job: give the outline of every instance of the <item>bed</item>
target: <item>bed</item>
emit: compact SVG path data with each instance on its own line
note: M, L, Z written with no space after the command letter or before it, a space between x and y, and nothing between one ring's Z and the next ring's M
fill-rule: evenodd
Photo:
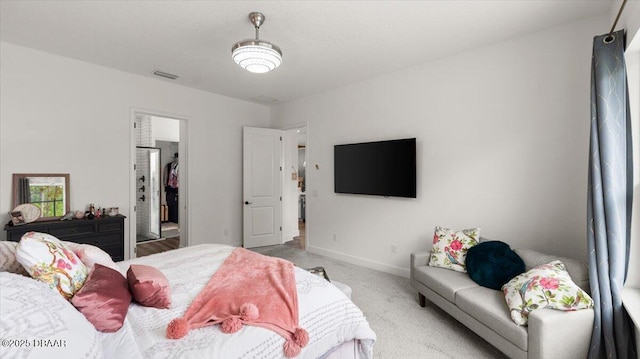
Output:
M223 245L208 244L184 248L116 263L118 269L124 276L131 264L149 265L159 269L168 279L171 289L171 308L158 310L131 302L122 328L112 334L99 332L69 303L47 286L30 278L5 272L0 273L0 306L1 338L0 357L38 357L42 354L58 357L117 358L284 358L283 348L284 338L270 330L246 325L234 334L223 333L218 325L192 330L182 339L167 339L166 332L168 323L183 314L197 295L235 248ZM343 292L326 280L297 267L294 269L299 305L299 324L309 332L309 341L296 358L356 358L365 359L373 357L373 347L376 337L362 312ZM2 260L6 266L8 259L3 245Z

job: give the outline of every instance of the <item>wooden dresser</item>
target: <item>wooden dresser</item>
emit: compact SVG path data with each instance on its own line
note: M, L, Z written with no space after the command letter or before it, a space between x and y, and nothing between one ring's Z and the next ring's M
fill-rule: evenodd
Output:
M7 240L12 241L19 241L24 233L31 231L48 233L56 237L60 240L93 245L100 248L110 255L114 261L120 261L124 260L124 220L126 217L122 215L117 215L113 217L106 216L101 218L90 219L75 219L63 221L58 220L35 222L17 226L5 225L4 229L7 233Z

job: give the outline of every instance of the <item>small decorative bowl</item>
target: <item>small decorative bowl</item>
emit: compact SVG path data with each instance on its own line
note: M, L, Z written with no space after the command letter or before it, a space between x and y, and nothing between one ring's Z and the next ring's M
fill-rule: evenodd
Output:
M74 216L76 217L74 218L80 219L84 218L85 215L84 212L80 211L81 210L76 210Z

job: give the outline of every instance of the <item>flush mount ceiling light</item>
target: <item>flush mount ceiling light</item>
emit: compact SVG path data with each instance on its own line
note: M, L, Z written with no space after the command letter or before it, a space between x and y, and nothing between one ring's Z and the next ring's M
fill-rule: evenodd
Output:
M269 42L265 41L259 40L259 29L265 20L265 16L261 13L257 12L253 12L249 14L250 21L254 24L256 34L255 39L240 41L232 46L232 57L235 63L248 71L255 73L265 73L275 69L282 63L282 53L279 47Z

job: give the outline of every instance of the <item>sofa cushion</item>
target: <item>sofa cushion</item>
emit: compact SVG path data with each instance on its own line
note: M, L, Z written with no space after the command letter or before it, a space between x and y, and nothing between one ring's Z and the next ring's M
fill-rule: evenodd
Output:
M563 257L545 254L529 249L515 249L514 251L523 259L527 271L531 270L531 269L540 265L550 263L556 260L560 260L565 266L566 270L575 284L585 291L590 294L590 289L588 269L587 264L570 258Z
M483 287L477 286L478 287L460 290L456 294L455 304L462 310L500 335L524 351L528 351L528 328L517 325L512 321L502 292Z
M451 269L460 272L466 272L465 260L468 249L478 244L480 228L474 228L457 231L453 231L447 228L436 226L434 231L433 244L429 264L431 266Z
M466 262L467 271L471 279L482 286L496 290L500 290L502 286L515 276L525 272L525 265L522 259L512 250L508 244L498 241L486 241L470 248L467 253Z
M446 299L452 302L455 302L456 292L462 289L475 287L479 287L467 274L446 269L428 266L420 266L414 268L414 276L416 281L420 282Z

